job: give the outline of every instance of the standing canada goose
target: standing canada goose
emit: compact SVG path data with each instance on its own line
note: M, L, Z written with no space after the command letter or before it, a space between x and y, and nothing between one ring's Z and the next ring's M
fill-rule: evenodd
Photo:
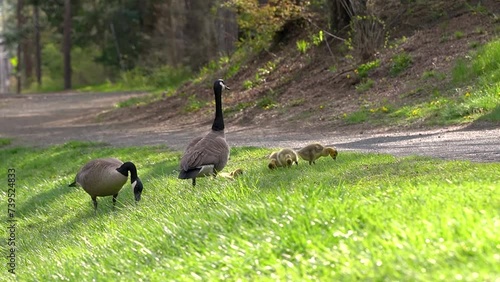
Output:
M126 182L128 177L128 173L130 170L131 178L131 183L134 193L136 202L140 201L143 189L143 185L138 176L136 166L131 162L123 162L115 158L102 158L89 161L79 171L76 176L75 182L71 183L70 187L80 186L91 196L95 210L97 210L97 197L109 196L113 195L113 205L115 204L118 193Z
M297 166L298 164L298 157L296 152L292 149L288 148L284 148L277 152L273 152L269 157L270 161L268 165L269 169L274 169L278 167L290 167L294 162Z
M180 162L180 170L179 179L192 179L193 186L196 186L196 178L211 175L215 176L224 168L228 161L229 155L229 146L225 140L224 125L222 107L222 91L226 89L230 90L221 78L214 82L215 110L215 118L211 130L206 136L193 139L188 145Z
M338 154L337 149L334 147L325 147L317 143L312 143L314 144L310 144L303 148L298 151L297 152L300 157L304 160L308 161L310 165L315 164L315 160L323 156L331 156L335 161Z

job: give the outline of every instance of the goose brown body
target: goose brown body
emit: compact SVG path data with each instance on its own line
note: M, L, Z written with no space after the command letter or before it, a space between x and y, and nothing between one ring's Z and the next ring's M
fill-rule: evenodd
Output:
M318 143L314 143L308 145L301 149L297 151L298 155L304 160L308 161L310 165L315 164L315 160L316 160L321 157L326 156L331 156L335 161L338 154L338 153L335 147L325 147Z
M118 193L126 182L128 177L122 174L116 170L124 163L116 158L107 158L105 159L98 159L90 161L81 168L76 177L76 181L91 197L100 196L110 196Z
M219 79L214 82L215 112L215 118L211 130L207 135L193 139L186 148L180 162L180 172L178 178L183 179L191 179L194 187L196 184L196 178L211 175L217 175L226 165L228 161L230 149L225 137L222 104L222 89L230 89L224 83L223 79Z
M213 165L214 171L221 171L227 164L229 157L229 146L226 141L224 131L211 131L205 136L194 139L188 146L180 162L181 169L187 171L191 169L207 165Z
M114 158L101 158L99 159L91 160L82 167L77 174L75 180L76 181L68 186L80 186L91 196L95 209L97 209L97 197L109 196L113 196L113 203L115 203L119 192L128 179L128 171L131 175L131 182L135 197L136 202L140 201L143 188L142 183L137 175L137 170L134 164L130 162L123 163L121 160Z
M272 169L279 167L288 167L292 165L294 163L298 165L298 158L297 153L292 149L288 148L284 148L277 152L273 152L269 157L270 161L268 165L269 168Z

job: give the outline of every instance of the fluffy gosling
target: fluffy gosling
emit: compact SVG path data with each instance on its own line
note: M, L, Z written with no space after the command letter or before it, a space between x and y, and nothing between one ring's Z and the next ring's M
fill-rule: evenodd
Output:
M303 148L298 151L297 152L300 157L304 160L308 161L310 165L315 164L315 160L316 160L321 157L326 156L331 156L335 161L338 154L337 148L333 147L325 147L320 144L316 143L312 143L314 144L310 144Z
M269 160L268 168L270 169L274 169L278 167L290 167L294 162L297 166L298 164L298 157L296 152L292 149L288 148L284 148L277 152L273 152L269 157L270 162Z

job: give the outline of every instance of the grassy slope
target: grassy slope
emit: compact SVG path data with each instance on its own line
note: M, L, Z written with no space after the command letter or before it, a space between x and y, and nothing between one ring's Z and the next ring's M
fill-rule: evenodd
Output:
M138 282L140 278L153 281L180 280L260 279L276 281L278 277L296 280L316 280L321 278L334 281L365 280L411 280L418 281L463 279L481 281L498 279L500 256L498 230L500 223L499 163L481 164L460 161L444 161L418 157L396 158L391 156L342 152L336 162L325 158L310 166L304 162L290 169L268 171L265 156L271 150L256 148L234 148L226 172L241 166L247 172L235 181L220 178L199 180L196 189L192 188L189 181L177 180L176 171L180 154L161 147L114 148L98 144L74 142L45 149L13 148L0 149L2 176L11 166L17 170L18 280L62 280L83 281L113 279ZM130 187L125 186L114 210L109 197L99 199L99 213L94 216L89 196L82 190L67 187L79 167L89 158L112 156L136 162L145 187L143 200L135 207Z

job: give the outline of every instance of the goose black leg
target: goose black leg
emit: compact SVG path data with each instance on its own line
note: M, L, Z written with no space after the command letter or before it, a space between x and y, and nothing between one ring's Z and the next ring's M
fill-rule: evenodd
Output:
M192 182L193 188L196 184L196 178L192 178Z
M95 212L97 212L97 196L92 196L92 199L94 207Z
M117 200L116 199L118 195L119 194L115 194L114 196L113 194L113 201L112 199L113 203L113 208L115 205Z

